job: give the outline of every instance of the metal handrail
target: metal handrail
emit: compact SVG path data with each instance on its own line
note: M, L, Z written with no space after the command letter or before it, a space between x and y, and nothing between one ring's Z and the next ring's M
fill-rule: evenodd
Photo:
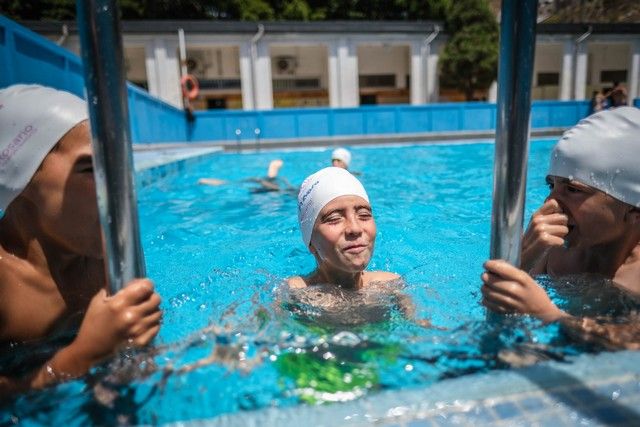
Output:
M498 93L493 198L490 259L504 259L517 267L520 263L521 241L522 236L529 142L529 121L531 105L531 92L536 30L537 0L503 0L500 28L500 42L498 84Z
M116 0L77 0L77 17L90 117L97 199L104 241L108 283L111 294L118 292L131 279L145 276L145 266L139 232L136 197L132 174L133 166L127 99L123 61L119 13Z

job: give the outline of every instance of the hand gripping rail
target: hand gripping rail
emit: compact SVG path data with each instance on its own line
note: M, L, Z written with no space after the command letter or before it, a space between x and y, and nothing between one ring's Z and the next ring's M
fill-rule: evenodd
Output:
M498 85L498 94L492 218L490 254L491 259L502 258L518 267L520 262L520 257L529 144L529 122L531 102L531 90L535 45L537 6L537 0L503 0L501 16Z

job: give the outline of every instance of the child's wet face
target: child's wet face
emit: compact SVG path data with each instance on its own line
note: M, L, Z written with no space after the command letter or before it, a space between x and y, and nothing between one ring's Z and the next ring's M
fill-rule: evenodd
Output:
M555 199L568 217L569 233L566 238L571 246L580 246L587 247L614 242L624 237L628 231L624 217L628 207L623 203L601 191L582 183L564 178L549 176L547 180L551 190L549 197Z
M88 122L84 121L68 132L45 158L24 193L37 206L41 225L50 237L72 252L101 259L103 250L97 205L95 184L93 171L92 152Z
M333 200L322 209L315 224L311 240L311 247L320 262L342 271L357 273L364 270L368 264L373 253L376 234L376 226L369 202L358 196L342 196Z

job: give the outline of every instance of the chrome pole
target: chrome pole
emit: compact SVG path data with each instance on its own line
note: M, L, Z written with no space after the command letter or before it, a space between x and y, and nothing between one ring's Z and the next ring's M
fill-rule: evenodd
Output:
M77 0L77 18L80 40L91 127L96 188L100 218L104 240L108 284L111 294L117 293L131 279L145 276L145 267L139 231L135 190L132 174L133 167L128 116L127 96L123 63L123 53L118 9L116 0Z
M537 6L537 0L503 0L501 13L496 136L494 168L492 223L490 253L490 259L503 258L517 267L520 263L520 257L529 144L529 124L531 100L531 90L535 45Z

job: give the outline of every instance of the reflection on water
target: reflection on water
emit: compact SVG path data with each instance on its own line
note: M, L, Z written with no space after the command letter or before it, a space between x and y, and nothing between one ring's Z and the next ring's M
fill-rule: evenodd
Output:
M639 302L609 279L593 274L569 276L554 280L545 275L537 278L540 283L564 310L575 316L610 316L614 317L628 315L639 307Z
M393 313L403 309L407 296L400 293L405 284L401 281L382 283L373 283L365 288L358 290L345 289L332 285L315 285L310 287L295 289L286 289L280 297L286 310L290 311L297 320L312 325L320 325L324 327L350 327L382 322L390 320Z
M472 321L453 328L424 327L406 317L397 305L397 293L378 289L358 292L325 287L301 289L283 292L276 287L265 302L265 295L255 294L244 310L241 303L229 304L223 314L208 326L177 342L137 352L125 353L123 357L93 371L88 378L47 391L19 398L4 408L0 419L4 424L26 419L43 421L54 414L57 421L65 418L50 399L63 399L74 412L72 424L111 422L115 424L152 423L210 414L212 409L220 411L231 406L239 410L255 409L270 405L286 406L301 402L316 404L352 400L372 391L434 382L440 379L502 367L521 366L543 360L564 360L583 348L567 340L556 325L545 326L528 317L508 316L496 322ZM583 315L626 315L637 309L637 304L607 282L586 277L565 278L557 281L541 276L540 281L553 295L554 300L565 309ZM401 291L412 294L420 287L408 286ZM171 416L157 410L161 407L172 407Z

